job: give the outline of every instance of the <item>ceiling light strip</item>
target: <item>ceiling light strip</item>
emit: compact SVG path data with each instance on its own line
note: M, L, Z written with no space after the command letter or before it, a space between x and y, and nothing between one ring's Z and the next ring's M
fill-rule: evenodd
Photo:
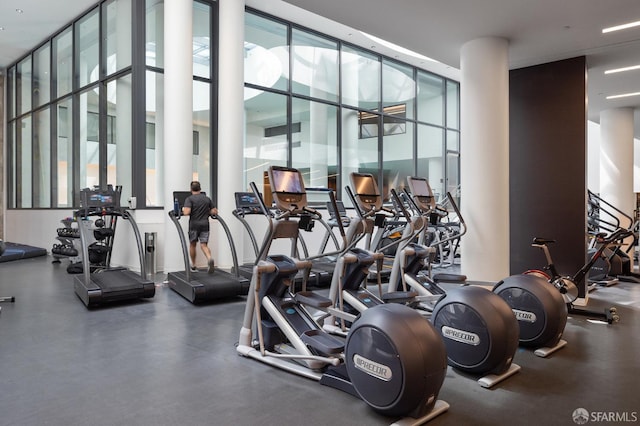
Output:
M633 22L616 26L605 28L602 31L602 33L607 33L622 30L640 26L640 21L635 21L637 22Z
M603 73L606 74L610 74L628 71L636 70L640 69L640 65L633 65L635 66L631 66L614 69L607 70Z
M632 92L634 93L630 93L615 95L607 96L606 99L615 99L629 97L636 96L640 96L640 92Z

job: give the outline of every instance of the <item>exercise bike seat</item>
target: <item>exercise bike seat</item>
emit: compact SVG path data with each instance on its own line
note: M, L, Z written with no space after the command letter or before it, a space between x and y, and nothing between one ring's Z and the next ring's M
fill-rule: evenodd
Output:
M556 242L556 240L550 239L541 238L535 237L533 240L533 244L536 245L544 245L554 243Z

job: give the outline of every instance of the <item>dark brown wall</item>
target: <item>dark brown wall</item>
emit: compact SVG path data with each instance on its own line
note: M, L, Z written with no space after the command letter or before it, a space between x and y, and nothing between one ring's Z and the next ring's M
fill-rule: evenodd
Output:
M573 274L584 264L586 255L586 108L586 65L585 56L571 59L510 71L510 226L511 274L520 273L526 269L542 267L546 262L541 250L531 247L533 237L543 237L557 240L550 250L560 273Z

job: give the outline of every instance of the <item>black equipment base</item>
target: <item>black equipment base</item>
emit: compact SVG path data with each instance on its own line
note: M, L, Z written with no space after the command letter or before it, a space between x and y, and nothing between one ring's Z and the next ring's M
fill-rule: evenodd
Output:
M187 280L187 275L185 271L172 272L168 273L168 278L169 287L186 299L195 304L208 302L219 299L247 295L249 289L250 281L246 278L242 276L238 277L223 270L216 269L214 273L210 274L205 271L199 271L191 272L191 281Z
M106 303L155 297L155 286L154 282L144 279L138 274L126 269L112 269L90 274L90 280L87 284L84 280L84 275L79 275L74 278L74 291L87 307L93 307Z

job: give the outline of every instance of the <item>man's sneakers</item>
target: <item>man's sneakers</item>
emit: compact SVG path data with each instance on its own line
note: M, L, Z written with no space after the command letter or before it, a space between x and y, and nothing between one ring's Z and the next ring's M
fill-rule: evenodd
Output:
M197 272L197 268L195 266L191 266L191 272Z
M208 261L208 273L211 274L213 273L215 268L214 259L212 258L211 257Z

